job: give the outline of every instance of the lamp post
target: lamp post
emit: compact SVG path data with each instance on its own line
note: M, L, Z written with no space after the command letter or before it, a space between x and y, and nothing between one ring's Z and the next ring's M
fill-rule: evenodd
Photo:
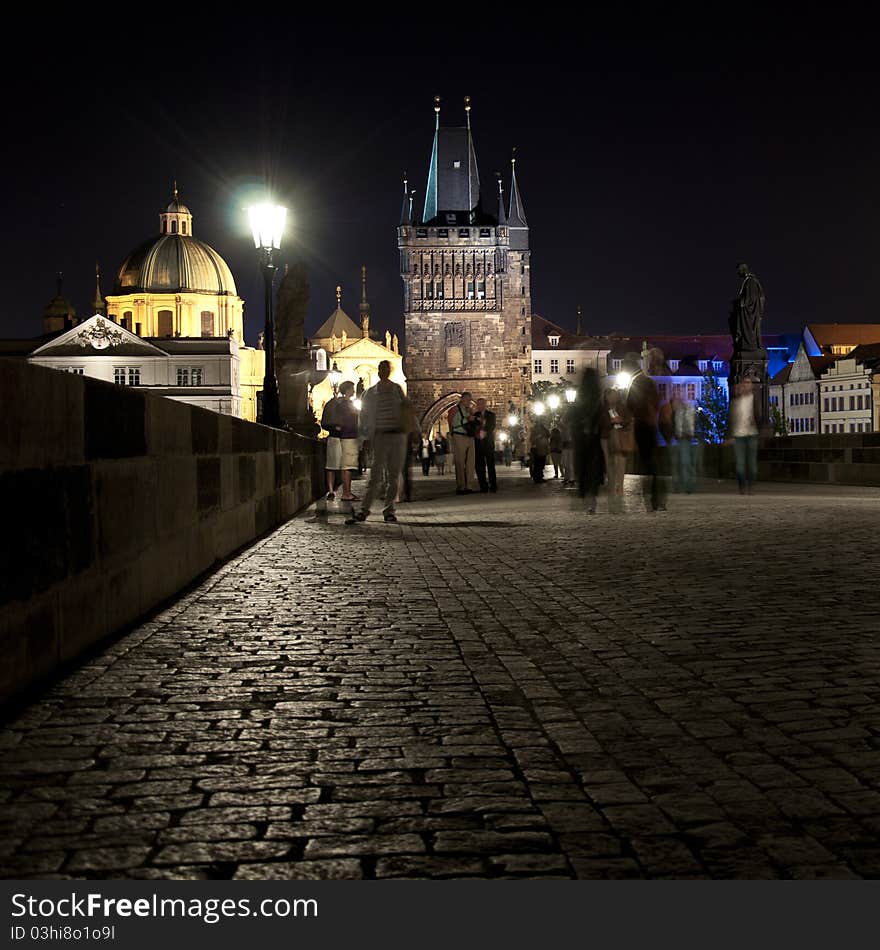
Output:
M336 397L338 393L338 386L342 379L342 374L338 367L337 363L334 361L332 368L328 375L328 377L331 383L334 397Z
M577 395L576 389L572 388L566 388L565 394L566 402L570 404L574 403Z
M265 368L263 389L261 423L277 428L281 427L279 392L275 373L274 306L273 286L276 267L273 253L280 248L286 215L286 208L268 203L248 207L248 213L255 245L260 255L260 262L265 284L265 321L264 334Z

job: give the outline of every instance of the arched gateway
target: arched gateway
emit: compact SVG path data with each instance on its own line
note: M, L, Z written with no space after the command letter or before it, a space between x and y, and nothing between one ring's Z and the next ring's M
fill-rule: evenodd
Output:
M446 419L448 412L461 398L461 392L453 392L442 395L421 415L421 431L426 435L434 429L434 435L441 433L448 435L448 430Z

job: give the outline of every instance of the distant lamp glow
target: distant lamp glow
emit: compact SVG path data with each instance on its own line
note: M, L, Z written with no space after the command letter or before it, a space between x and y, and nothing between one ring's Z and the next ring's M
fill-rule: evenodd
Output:
M502 430L499 434L499 438L502 443L503 443L507 442L509 437L507 432Z
M622 371L617 374L616 381L616 385L618 389L625 389L629 387L632 381L632 376L628 372Z
M512 413L507 417L508 425L512 427L517 425L519 420L516 414Z
M558 395L554 393L549 395L547 400L547 404L552 411L555 411L559 407L560 403L560 399Z
M328 374L328 378L332 386L334 394L335 396L337 394L337 390L339 385L342 380L342 374L337 365L334 361L331 371Z
M251 206L247 209L256 249L280 249L287 211L283 206L276 205L269 203L264 203Z
M359 397L351 401L356 410L359 411L362 409L362 400Z
M567 388L565 392L565 398L568 403L572 403L575 401L577 393L574 388Z
M546 409L545 405L541 402L535 402L532 406L532 411L534 415L538 416L542 416Z

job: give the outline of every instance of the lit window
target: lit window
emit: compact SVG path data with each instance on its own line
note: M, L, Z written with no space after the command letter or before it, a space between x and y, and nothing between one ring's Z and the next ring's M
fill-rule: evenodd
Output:
M680 361L676 359L677 360L669 360L669 366L672 371L678 371Z
M476 290L477 298L481 300L485 299L486 289L486 285L484 280L479 280L476 284Z
M553 348L558 347L560 337L555 335L553 335L548 337L549 346Z
M191 385L196 386L202 385L202 372L203 372L201 367L193 367L190 374L191 380Z
M177 367L177 386L189 386L189 370L185 367Z
M128 386L140 386L140 367L128 367Z
M126 367L114 367L114 382L118 385L124 385L126 380Z
M696 388L694 383L687 383L687 399L690 401L694 401L696 398Z

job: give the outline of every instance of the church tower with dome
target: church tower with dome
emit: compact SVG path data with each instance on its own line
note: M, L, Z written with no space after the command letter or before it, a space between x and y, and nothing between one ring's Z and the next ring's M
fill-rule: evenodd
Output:
M193 235L193 214L181 200L175 183L171 201L160 215L159 233L131 252L117 271L113 293L106 297L107 317L138 336L148 338L216 338L231 337L243 344L243 301L238 295L230 268L216 250Z

